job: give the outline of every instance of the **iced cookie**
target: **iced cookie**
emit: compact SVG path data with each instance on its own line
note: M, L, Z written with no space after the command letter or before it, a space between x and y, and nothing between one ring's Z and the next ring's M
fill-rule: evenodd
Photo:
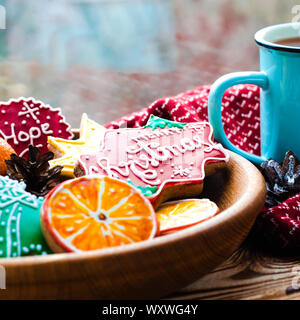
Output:
M172 201L163 203L156 211L158 220L160 225L160 233L161 235L173 232L177 230L183 229L193 225L197 224L206 220L216 215L220 211L216 204L208 199L186 199L184 200Z
M137 189L122 181L107 177L103 177L90 176L65 181L52 190L46 198L41 211L41 219L42 229L46 239L51 249L56 252L76 252L94 250L109 247L114 247L134 243L153 238L157 234L158 230L157 219L154 211L150 203Z
M195 197L201 193L205 176L214 173L219 167L224 167L229 157L228 152L219 144L214 142L212 128L208 122L180 123L166 120L152 116L144 128L131 128L106 130L101 150L96 153L81 155L74 171L76 176L95 174L105 175L126 181L134 185L142 191L156 208L162 202L172 198L182 198Z
M7 167L6 163L4 162L9 159L10 159L11 154L15 154L15 152L13 149L4 139L0 138L0 175L6 175Z
M47 244L44 239L41 229L39 212L42 205L43 199L35 196L25 191L25 184L11 179L7 177L0 176L0 257L15 257L29 255L37 255L46 254L51 252Z
M71 139L73 136L70 126L65 121L60 109L55 109L43 103L32 98L20 98L16 100L12 99L5 103L3 102L0 103L0 115L1 119L0 126L0 136L8 142L18 155L27 157L28 146L33 145L39 148L42 154L48 151L47 144L47 137L49 135L66 139Z
M87 114L83 114L81 120L80 128L79 139L73 140L68 140L59 138L51 137L53 136L48 137L48 146L49 150L53 152L55 156L55 159L50 161L50 168L57 166L63 166L62 174L69 177L74 177L74 173L73 173L75 165L81 154L84 154L94 152L100 148L104 136L105 128L94 121L88 118Z

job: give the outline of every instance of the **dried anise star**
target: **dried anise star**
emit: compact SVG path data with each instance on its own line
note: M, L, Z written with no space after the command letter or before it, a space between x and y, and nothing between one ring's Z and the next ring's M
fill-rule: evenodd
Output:
M300 193L300 162L292 151L288 151L283 162L279 163L272 159L267 160L261 164L261 171L264 176L266 181L267 193L266 206L271 207L277 205L281 203L290 197Z
M40 152L38 148L31 145L29 147L29 155L28 160L11 153L10 160L5 160L7 167L7 175L12 179L22 181L26 184L26 191L34 194L37 196L44 196L56 185L61 182L61 170L64 168L61 166L57 166L49 170L49 160L53 159L54 155L52 152L48 152L40 156Z

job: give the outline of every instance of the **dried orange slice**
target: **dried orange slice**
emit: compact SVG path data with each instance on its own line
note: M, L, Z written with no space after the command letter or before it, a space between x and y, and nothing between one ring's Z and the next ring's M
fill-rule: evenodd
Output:
M157 210L157 216L160 226L160 234L164 234L188 227L192 225L197 224L206 220L212 217L218 213L219 209L216 204L208 199L187 199L176 201L166 202L160 206Z
M7 143L7 141L1 138L0 139L0 175L6 175L7 167L5 161L10 159L10 155L12 154L16 154L16 153L12 147Z
M129 244L149 239L155 236L158 230L157 217L149 201L141 194L139 190L125 182L113 178L107 177L88 176L66 181L59 185L49 193L43 204L41 212L41 224L44 235L49 245L54 252L62 252L66 251L71 252L86 251Z

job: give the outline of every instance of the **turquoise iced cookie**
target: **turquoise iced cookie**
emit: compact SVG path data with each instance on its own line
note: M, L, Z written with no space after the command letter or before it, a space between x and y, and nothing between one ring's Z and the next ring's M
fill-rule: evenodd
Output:
M45 241L41 230L40 219L40 209L43 202L43 198L38 198L25 190L26 185L24 183L13 180L7 177L0 176L0 257L11 257L46 254L51 252Z
M146 125L145 124L145 128L151 128L154 130L158 128L165 128L166 126L172 128L170 127L175 127L183 129L184 127L187 123L182 123L174 121L168 120L152 115L151 115Z

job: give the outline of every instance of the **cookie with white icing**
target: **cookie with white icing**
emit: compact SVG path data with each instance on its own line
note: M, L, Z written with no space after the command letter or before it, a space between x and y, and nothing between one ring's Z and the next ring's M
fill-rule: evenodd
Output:
M39 198L25 191L26 186L24 183L5 177L0 176L0 257L15 257L33 255L43 255L51 252L46 242L42 233L39 213L43 202L43 198Z
M205 176L213 173L218 169L225 166L230 154L221 145L213 140L213 131L211 125L207 122L182 123L170 121L152 116L145 127L139 128L127 128L106 130L101 150L92 154L81 155L74 171L76 176L80 176L93 174L104 175L124 180L134 185L142 191L156 208L162 202L172 198L182 198L198 196L202 190Z
M28 146L33 145L39 148L42 154L48 152L47 143L47 137L50 136L59 137L65 139L71 139L73 136L70 125L65 121L60 109L55 109L50 106L43 103L32 98L24 98L12 99L7 102L0 102L0 115L1 119L0 124L0 136L7 141L20 157L27 157Z

